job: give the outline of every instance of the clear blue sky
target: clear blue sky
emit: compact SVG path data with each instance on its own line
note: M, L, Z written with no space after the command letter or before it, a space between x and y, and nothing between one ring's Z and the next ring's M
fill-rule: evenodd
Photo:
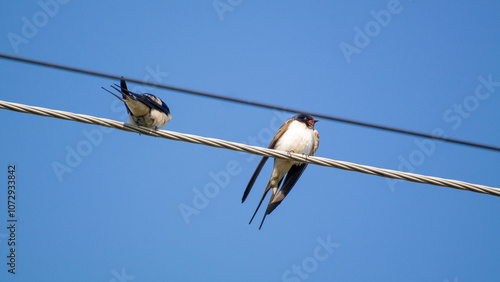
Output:
M0 110L0 161L3 178L0 192L0 281L470 281L499 281L500 247L500 198L435 186L389 180L374 176L310 165L284 202L268 217L262 229L248 223L269 178L273 162L266 164L247 201L241 205L241 196L260 158L248 154L145 136L78 123ZM0 52L4 53L282 106L500 146L500 26L498 1L348 1L277 1L256 3L242 0L198 1L97 1L89 2L42 0L42 5L35 1L2 3ZM321 135L318 156L500 187L500 153L322 120L316 126ZM118 81L1 60L1 100L125 121L123 104L100 88ZM263 146L267 146L279 125L293 115L132 84L130 90L154 93L169 105L174 118L164 129ZM9 274L5 259L9 254L7 222L7 165L16 164L16 275ZM192 214L183 216L180 209L190 206Z

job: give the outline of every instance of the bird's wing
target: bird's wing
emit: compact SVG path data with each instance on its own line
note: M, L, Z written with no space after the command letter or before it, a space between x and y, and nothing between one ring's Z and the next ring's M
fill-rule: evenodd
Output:
M278 140L279 140L288 129L290 125L294 120L293 118L290 118L279 128L276 134L270 144L268 148L270 149L274 149Z
M135 99L136 100L144 104L150 108L153 108L161 112L168 114L170 113L170 111L167 105L159 98L151 94L138 94L128 90L125 80L121 79L120 84L121 91L117 89L118 91L122 93L124 99L129 98ZM128 107L127 110L129 110Z
M259 174L262 169L268 158L269 157L263 157L259 163L246 188L243 195L242 199L242 203L245 201Z
M318 148L319 144L319 134L317 130L314 130L314 143L310 154L308 155L313 156L315 154Z
M250 180L244 192L244 194L242 198L242 203L245 201L257 178L268 158L269 157L263 157L260 162ZM272 140L269 146L267 147L270 149L274 149L278 140L284 133L288 128L291 122L293 122L293 119L288 119L278 130L278 131ZM268 193L265 191L264 195Z
M270 214L283 200L291 190L294 186L304 171L307 166L307 163L299 163L301 164L296 164L292 166L285 177L283 185L278 192L274 198L269 204L266 211L266 214Z
M147 106L155 109L166 114L167 114L171 113L167 105L159 98L151 94L138 94L130 92L136 99L136 100L141 102Z

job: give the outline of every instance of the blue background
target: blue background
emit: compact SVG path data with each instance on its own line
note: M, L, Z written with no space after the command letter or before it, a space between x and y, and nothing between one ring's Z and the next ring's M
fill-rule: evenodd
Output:
M0 280L18 281L452 281L500 281L500 219L500 201L497 197L434 186L390 180L374 176L310 165L284 202L268 217L261 231L257 230L262 210L253 225L247 225L270 175L272 161L265 166L247 201L241 205L242 193L260 159L247 154L113 130L85 124L0 110L0 161L3 177L0 198L0 226L7 226L7 164L16 164L17 186L16 275L10 275L6 264L8 229L0 228ZM481 78L500 82L500 5L498 1L388 1L249 1L235 0L205 1L40 1L2 2L0 52L9 54L266 103L428 133L439 132L449 137L500 146L500 87L480 88L480 100L475 93ZM500 153L329 121L322 120L316 126L322 137L317 156L500 187ZM118 81L9 61L0 59L1 100L125 121L123 103L101 89ZM267 147L278 126L294 114L214 100L131 83L128 88L137 92L149 92L161 97L171 108L173 119L164 129ZM189 205L196 213L183 216L180 209ZM210 196L195 203L197 190ZM340 47L349 45L353 53L347 53ZM53 165L68 169L58 172ZM329 249L320 243L331 241Z

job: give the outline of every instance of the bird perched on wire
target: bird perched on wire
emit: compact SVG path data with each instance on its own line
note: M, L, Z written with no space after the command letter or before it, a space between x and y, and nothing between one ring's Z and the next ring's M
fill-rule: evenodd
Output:
M268 148L312 156L317 150L319 143L319 132L313 128L317 120L310 116L302 114L298 114L286 121L279 129ZM276 158L274 164L273 172L255 212L252 217L249 223L251 223L267 194L270 189L272 192L271 197L259 228L260 230L267 215L271 213L283 200L293 187L307 166L307 163L302 163L290 160ZM263 157L251 178L244 192L242 203L245 201L255 181L267 160L269 157ZM284 182L278 193L278 189L282 182L285 176Z
M158 130L165 126L172 118L169 108L161 99L151 94L138 94L128 90L125 80L121 79L120 85L120 89L112 85L111 87L121 93L123 98L120 97L103 87L102 88L124 102L129 116L129 123L139 126L143 126L151 129Z

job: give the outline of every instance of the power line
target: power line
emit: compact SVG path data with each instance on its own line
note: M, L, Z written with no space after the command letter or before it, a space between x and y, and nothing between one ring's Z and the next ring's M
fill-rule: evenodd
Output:
M258 102L230 97L194 90L142 81L133 78L123 77L124 80L131 82L165 89L179 92L189 94L243 104L264 108L278 110L293 113L304 113L322 119L329 120L382 130L438 140L458 144L500 152L500 147L468 141L445 137L434 136L430 134L380 125L364 122L347 119L323 114L282 107ZM0 58L32 64L44 66L69 71L120 80L122 76L109 74L56 64L4 54L0 54Z
M3 101L0 100L0 108L25 113L68 120L97 125L138 133L145 135L198 144L244 152L258 155L292 160L300 162L318 165L385 177L452 188L487 194L496 196L500 196L500 189L492 187L454 180L409 173L363 165L348 162L313 156L308 156L277 150L248 145L234 142L163 130L152 130L144 127L140 127L108 119L62 111L38 107Z

